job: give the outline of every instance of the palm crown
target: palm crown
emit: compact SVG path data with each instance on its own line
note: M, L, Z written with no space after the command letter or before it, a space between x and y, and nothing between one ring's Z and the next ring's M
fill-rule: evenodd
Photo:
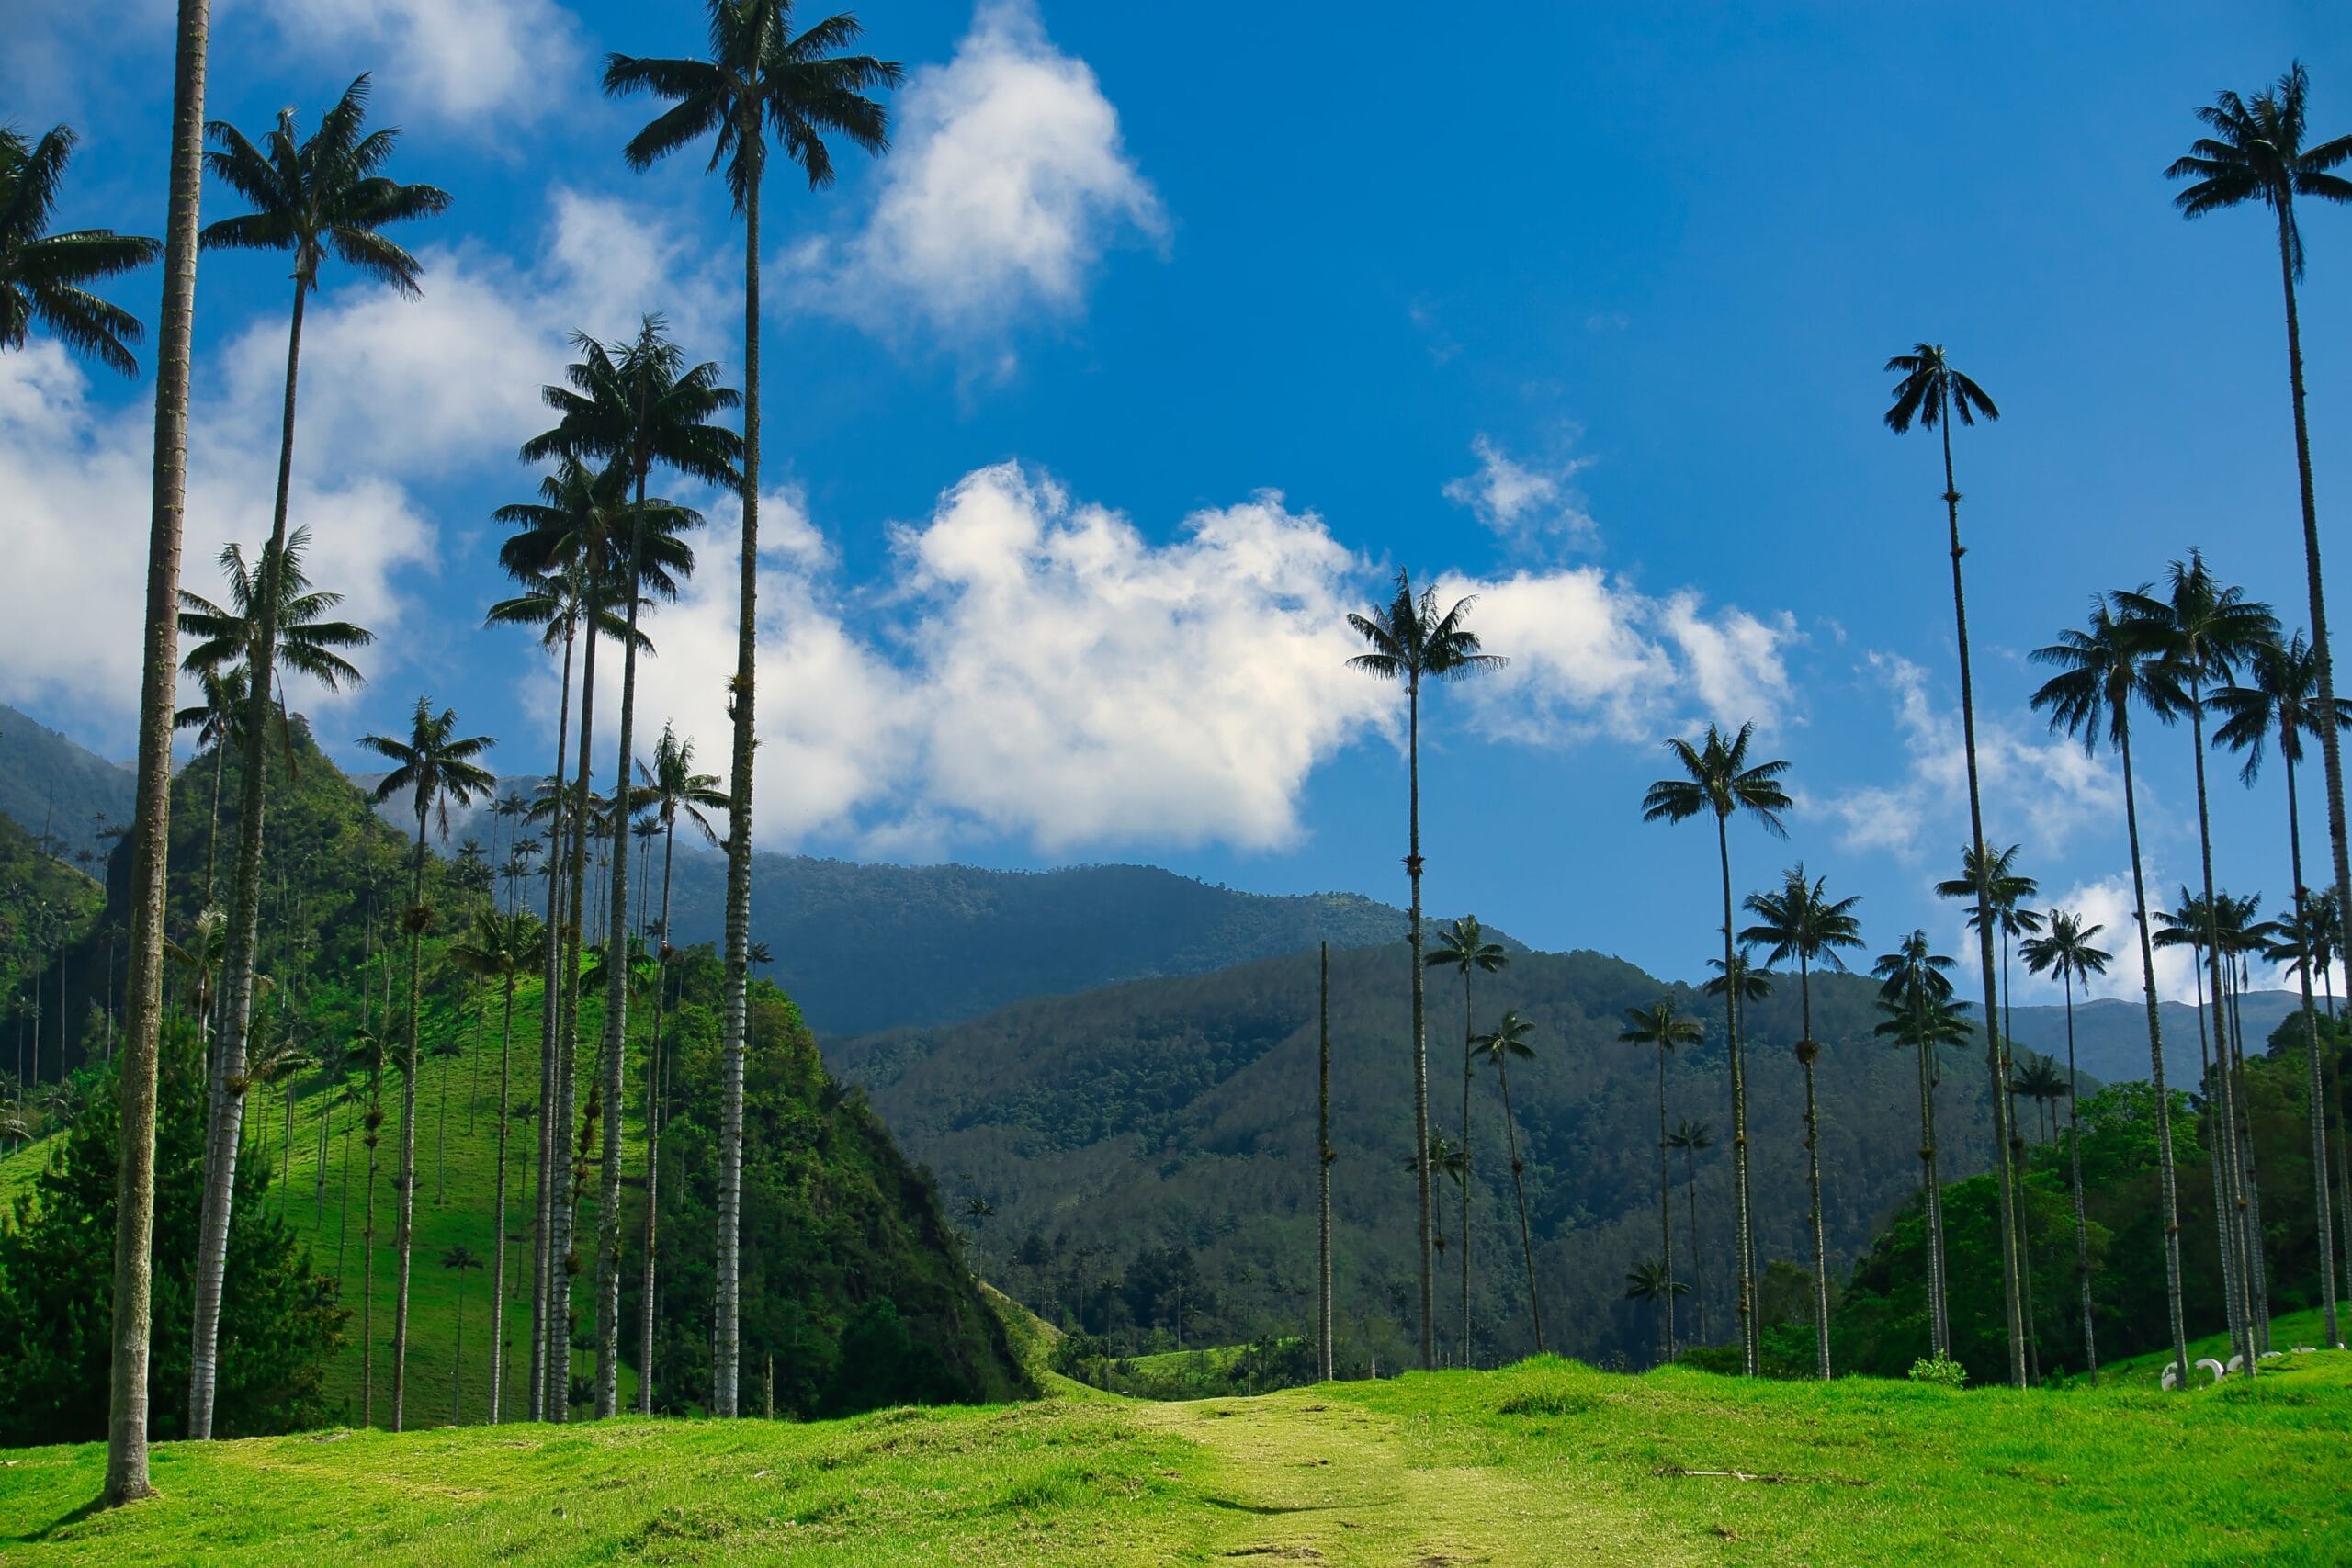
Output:
M410 736L405 741L379 735L362 736L360 744L396 764L372 793L379 804L404 791L412 791L420 820L437 808L439 828L446 840L448 829L447 807L451 800L461 806L495 791L495 775L474 760L486 754L494 742L490 737L457 738L457 716L452 707L434 714L428 699L420 695L414 711Z
M888 110L865 94L900 84L905 73L898 62L841 52L862 37L862 26L851 13L836 14L794 34L791 0L709 0L708 12L709 59L652 58L609 54L603 85L609 97L646 91L673 104L630 140L623 152L631 167L641 169L707 133L715 137L709 168L722 167L739 212L763 175L770 133L806 172L812 189L831 184L835 172L826 136L836 135L872 154L888 149Z
M2204 561L2200 551L2192 547L2185 560L2173 561L2167 569L2165 589L2161 597L2142 590L2117 592L2116 599L2160 653L2163 661L2150 675L2159 684L2165 675L2190 689L2231 682L2239 668L2252 660L2259 649L2277 640L2278 624L2268 604L2249 599L2242 586L2222 586Z
M2258 775L2267 740L2275 739L2281 755L2290 765L2301 760L2303 738L2318 736L2322 720L2316 655L2298 630L2287 643L2268 642L2256 649L2248 662L2251 681L2217 690L2207 698L2208 706L2224 716L2213 734L2213 744L2246 753L2240 777L2250 784ZM2352 703L2336 700L2336 725L2339 731L2352 727Z
M1748 896L1743 907L1761 919L1740 934L1739 941L1767 948L1767 963L1784 963L1793 958L1842 970L1845 966L1838 950L1861 946L1859 923L1851 911L1860 900L1859 895L1832 902L1826 895L1826 878L1808 880L1802 862L1785 873L1781 890Z
M217 120L207 125L206 168L249 202L254 210L209 224L200 236L204 247L292 251L295 260L294 277L301 288L316 288L320 262L328 254L406 297L418 295L420 265L412 254L377 231L386 224L435 215L447 209L450 197L436 186L396 182L381 173L400 137L393 128L363 134L370 78L365 73L355 80L308 140L299 140L293 110L281 110L276 126L257 147L232 125Z
M655 749L652 766L638 763L647 802L654 808L659 823L671 826L682 816L698 829L707 842L717 844L719 837L703 808L724 809L729 801L718 775L694 772L695 751L693 740L677 738L673 728L666 724Z
M1991 908L1999 931L2008 937L2037 932L2041 929L2041 916L2023 905L2039 892L2038 880L2016 869L2022 845L2014 844L1997 852L1987 846L1981 857L1973 846L1962 846L1961 875L1937 882L1935 891L1941 897L1976 901L1968 915L1970 930L1977 929L1984 908Z
M1882 1003L1908 1010L1922 1004L1942 1004L1951 1001L1953 988L1946 972L1953 967L1953 959L1932 952L1924 931L1915 929L1894 952L1881 956L1873 964L1870 975L1882 982L1879 996Z
M1684 778L1659 780L1651 785L1643 801L1643 819L1679 822L1711 810L1721 820L1745 809L1776 837L1787 837L1778 813L1790 808L1792 802L1780 780L1791 764L1781 760L1750 765L1747 759L1754 726L1751 720L1729 739L1712 722L1699 747L1678 736L1666 743L1686 773Z
M1943 345L1921 342L1910 353L1893 356L1886 363L1885 371L1901 376L1893 402L1883 417L1889 428L1899 434L1907 432L1915 423L1932 431L1949 418L1972 426L1979 413L1988 420L1999 419L1998 408L1979 385L1951 364Z
M312 678L332 691L365 679L338 650L368 646L374 634L351 623L324 618L343 602L339 593L313 589L302 565L311 532L300 527L288 536L281 558L266 543L258 568L249 568L240 547L232 543L218 558L228 585L229 605L225 607L185 589L180 593L182 632L200 639L183 658L183 667L191 672L221 671L244 666L259 645L265 598L276 596L276 664Z
M1471 972L1498 973L1510 963L1506 950L1487 937L1482 925L1475 916L1464 916L1441 931L1432 951L1426 957L1425 964L1431 968L1458 968L1467 976Z
M1670 1000L1661 999L1645 1008L1625 1009L1626 1027L1621 1031L1618 1038L1622 1043L1653 1045L1663 1051L1670 1051L1679 1045L1695 1043L1702 1037L1699 1022L1680 1016Z
M2194 181L2176 197L2176 206L2188 219L2256 200L2275 212L2294 278L2303 277L2303 249L2292 206L2296 197L2307 197L2341 203L2352 201L2352 181L2330 172L2352 157L2352 135L2341 136L2305 148L2308 77L2301 62L2249 100L2228 89L2195 113L2213 134L2196 140L2189 152L2166 167L2166 178Z
M1514 1010L1505 1010L1492 1032L1474 1037L1473 1046L1486 1055L1490 1065L1500 1066L1511 1059L1532 1060L1536 1054L1532 1042L1533 1027Z
M534 463L562 456L625 464L626 472L641 482L655 466L665 467L717 488L740 488L741 436L712 420L741 404L740 392L720 383L718 367L710 361L686 367L683 351L666 336L664 319L656 314L644 317L635 341L610 346L585 333L575 334L572 346L582 356L566 369L567 385L545 387L542 399L560 415L557 427L523 444L522 457Z
M2148 601L2151 585L2143 584L2134 592L2094 595L2086 628L2061 630L2058 642L2031 651L2030 660L2059 670L2030 698L2032 707L2049 712L2051 728L2079 738L2086 753L2095 751L2101 738L2119 747L2128 734L2130 705L2136 697L2166 723L2177 716L2186 699L2165 666L2161 621L2132 614L2128 604Z
M1506 657L1483 653L1480 637L1464 625L1476 596L1465 596L1442 611L1434 586L1415 596L1408 573L1399 572L1393 602L1368 614L1349 613L1348 622L1372 649L1349 660L1350 666L1385 679L1400 680L1416 689L1423 678L1455 681L1504 667Z
M2055 908L2049 912L2046 931L2021 942L2018 951L2030 974L2052 974L2061 979L2086 985L2091 976L2104 973L2113 954L2094 945L2092 940L2103 931L2103 924L2085 924L2081 914Z
M159 242L99 229L48 232L65 168L77 138L61 124L29 145L22 134L0 125L0 349L22 349L36 321L71 347L125 375L136 374L137 365L130 347L141 337L141 324L130 312L87 291L86 284L147 265L162 252Z

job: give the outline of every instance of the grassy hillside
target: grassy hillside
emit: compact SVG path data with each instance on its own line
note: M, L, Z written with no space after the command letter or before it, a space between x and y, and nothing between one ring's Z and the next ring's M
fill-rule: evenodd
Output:
M1177 1404L1061 1398L1013 1408L890 1411L839 1423L647 1423L304 1437L160 1449L153 1467L161 1498L108 1514L84 1515L104 1467L97 1447L22 1450L0 1475L0 1561L65 1564L282 1562L292 1540L309 1563L730 1562L842 1564L1449 1563L1898 1563L2335 1562L2352 1555L2352 1474L2343 1462L2352 1419L2352 1355L2297 1357L2268 1382L2173 1397L2125 1389L2022 1393L1854 1381L1825 1385L1741 1382L1676 1368L1629 1378L1556 1360Z

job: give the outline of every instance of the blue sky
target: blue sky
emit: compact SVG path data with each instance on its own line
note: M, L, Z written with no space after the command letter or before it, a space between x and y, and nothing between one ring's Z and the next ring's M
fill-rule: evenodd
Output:
M767 202L767 580L761 840L766 848L1017 866L1142 859L1253 890L1354 889L1402 902L1403 783L1392 696L1346 672L1340 619L1401 565L1487 595L1475 617L1513 669L1433 702L1424 758L1429 897L1545 947L1594 946L1686 976L1706 957L1715 874L1708 834L1638 824L1665 735L1753 716L1801 794L1787 846L1743 829L1733 848L1743 889L1799 856L1863 904L1873 952L1921 922L1961 953L1958 919L1928 893L1964 838L1951 614L1933 443L1883 431L1887 355L1934 337L1999 398L2006 418L1959 437L1990 833L2024 843L2047 893L2113 919L2125 870L2116 781L2027 714L2028 650L2080 616L2092 590L2151 579L2187 547L2303 620L2276 269L2258 215L2182 223L2160 171L2191 137L2194 105L2306 61L2321 133L2352 127L2352 38L2320 5L2133 7L1690 6L1270 6L1212 42L1173 7L898 3L862 10L873 48L910 65L894 152L814 197L779 177ZM613 338L660 309L695 355L739 364L741 235L697 156L632 175L616 152L649 107L598 96L600 54L695 50L700 7L517 0L314 0L267 7L220 3L209 110L257 134L284 105L314 118L358 70L376 71L375 118L404 128L400 173L450 190L450 213L401 236L426 259L425 299L408 304L331 273L307 339L295 509L315 533L314 574L386 636L356 697L297 694L339 755L428 692L500 739L506 772L547 765L555 683L543 660L478 622L499 588L490 511L533 482L513 455L575 328ZM114 755L130 744L150 392L37 344L0 362L0 519L28 566L0 628L0 694ZM159 230L170 6L33 4L0 73L0 118L82 131L62 222ZM219 541L265 533L287 297L277 258L223 254L201 273L189 585L209 588ZM723 759L719 686L730 663L734 518L723 499L682 493L709 510L701 581L659 617L645 702ZM2350 504L2352 212L2312 212L2304 322L2324 529ZM2252 795L2216 773L2222 882L2285 892L2283 808L2273 772ZM2195 863L2186 736L2151 736L2143 761L2150 874L2169 887ZM152 317L153 273L114 292Z

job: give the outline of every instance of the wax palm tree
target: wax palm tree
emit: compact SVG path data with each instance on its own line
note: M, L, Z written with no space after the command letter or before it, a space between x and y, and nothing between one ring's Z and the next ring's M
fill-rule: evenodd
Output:
M559 457L611 463L634 491L634 505L615 558L626 561L628 637L624 643L617 744L616 801L629 793L634 739L634 706L639 608L648 590L674 598L674 577L691 569L690 556L658 568L649 546L657 532L674 534L700 524L699 514L648 496L650 479L657 464L713 487L740 484L741 439L712 421L741 404L739 394L720 383L718 365L707 361L688 368L683 351L668 338L662 317L648 315L633 343L608 346L582 333L573 341L582 357L567 369L568 385L545 388L546 401L560 414L559 425L523 446L526 461ZM605 1117L597 1250L597 1361L595 1407L600 1418L616 1413L618 1376L620 1116ZM604 1016L605 1100L617 1108L623 1091L628 999L617 967L608 980ZM628 855L622 848L613 856L605 941L616 948L628 934Z
M163 945L166 957L186 975L188 987L192 989L195 1013L198 1021L199 1040L209 1044L210 1025L218 1001L218 982L226 950L226 914L218 905L207 905L195 918L186 944L165 939Z
M173 718L174 730L191 729L198 750L212 749L213 759L203 902L209 904L213 899L217 877L217 843L221 790L228 750L240 739L245 707L244 673L241 664L225 669L197 671L199 702L175 710Z
M87 291L86 285L147 265L163 252L158 241L97 229L52 233L48 231L76 136L70 128L60 124L32 143L15 130L0 125L0 350L22 350L35 321L63 343L125 376L136 376L138 367L130 348L141 336L141 325L132 314Z
M1409 1156L1404 1164L1408 1172L1425 1168L1433 1179L1451 1179L1460 1183L1464 1179L1467 1166L1461 1150L1441 1134L1433 1134L1426 1147L1426 1159L1419 1162ZM1433 1247L1441 1260L1448 1244L1441 1230L1432 1236ZM1464 1364L1469 1364L1468 1346L1464 1346Z
M2282 77L2248 99L2227 90L2195 113L2210 132L2166 169L2167 178L2191 181L2176 197L2176 206L2188 220L2233 207L2259 203L2273 214L2282 290L2316 695L2321 712L2335 712L2335 705L2307 417L2296 287L2303 276L2304 252L2296 207L2297 198L2352 203L2352 180L2333 172L2352 158L2352 134L2309 143L2307 73L2297 61ZM2335 893L2342 907L2352 907L2352 856L2348 852L2340 737L2333 725L2320 728Z
M1978 383L1952 365L1943 345L1921 341L1908 354L1893 356L1883 368L1900 378L1883 421L1893 432L1904 434L1916 424L1941 436L1962 705L1963 739L1971 815L1971 849L1981 859L1984 853L1982 795L1973 719L1973 694L1958 514L1961 494L1956 484L1951 448L1952 423L1973 425L1980 414L1989 422L1999 419L1997 407ZM1988 1076L1992 1086L2003 1246L2003 1276L2011 1384L2025 1387L2027 1370L2025 1322L2020 1303L2020 1255L2016 1225L2014 1179L2001 1086L2005 1073L1996 1010L1992 920L1989 908L1979 909Z
M1686 1192L1693 1278L1692 1302L1694 1309L1696 1337L1701 1344L1705 1344L1702 1252L1697 1223L1695 1158L1697 1152L1713 1146L1710 1124L1682 1117L1667 1138L1668 1147L1686 1154Z
M1442 929L1434 950L1424 959L1427 968L1454 968L1462 974L1464 998L1464 1033L1461 1150L1465 1163L1471 1159L1470 1109L1476 1038L1473 1015L1472 981L1473 972L1498 973L1510 963L1504 948L1488 939L1476 916L1466 916ZM1460 1213L1461 1343L1466 1348L1470 1341L1469 1270L1471 1254L1467 1181L1461 1186Z
M624 157L639 171L707 134L715 139L709 167L723 169L733 205L744 220L745 319L741 595L737 665L730 692L733 728L722 1038L721 1128L713 1406L722 1416L737 1415L742 1073L748 982L753 748L756 710L756 609L761 427L760 329L761 197L773 130L787 161L804 170L812 191L833 182L831 136L876 156L888 149L888 112L868 95L903 80L898 63L846 51L863 33L854 16L838 13L795 34L791 0L708 0L709 59L662 59L609 55L604 83L608 96L648 92L672 105L628 142Z
M1516 1194L1536 1353L1544 1354L1544 1343L1523 1180L1524 1166L1517 1150L1515 1122L1508 1085L1508 1066L1510 1059L1532 1060L1536 1054L1532 1042L1532 1026L1513 1010L1505 1010L1493 1032L1475 1038L1473 1047L1485 1055L1496 1071L1504 1111L1510 1168Z
M415 1097L419 1051L422 935L432 917L424 902L424 875L427 854L427 827L436 814L445 841L448 832L447 808L453 803L461 807L495 791L496 776L478 761L496 742L487 736L459 737L454 708L434 712L427 698L419 696L407 739L369 734L359 744L395 764L372 794L379 805L405 792L411 795L416 828L410 907L403 919L409 932L408 1024L402 1089L397 1246L399 1252L393 1351L393 1431L401 1430L404 1408L410 1269L415 1179Z
M538 964L545 941L544 928L529 914L499 915L493 910L477 910L468 937L449 947L449 958L460 970L498 986L503 1002L498 1092L498 1124L492 1276L499 1284L493 1292L489 1421L498 1423L503 1382L503 1321L509 1125L511 1121L510 1066L514 998L520 976Z
M396 130L363 134L368 78L356 80L310 139L298 141L293 112L284 111L260 148L223 121L208 125L207 169L251 204L253 211L213 222L202 231L203 246L291 251L294 287L272 531L262 558L265 566L288 557L288 519L301 331L306 303L327 254L404 296L418 294L419 263L379 231L385 225L444 211L447 195L430 186L398 184L381 174L398 139ZM258 623L246 650L249 714L244 739L237 853L232 878L225 1007L215 1080L242 1072L258 919L264 818L264 734L274 703L272 681L281 652L277 594L260 594ZM232 1100L215 1089L213 1126L208 1131L206 1213L199 1229L190 1385L190 1436L209 1438L215 1384L220 1272L224 1263L237 1130Z
M452 1426L461 1424L460 1401L462 1379L463 1331L466 1274L483 1269L482 1260L461 1243L447 1248L440 1260L441 1267L458 1274L458 1302L452 1388Z
M1711 723L1701 746L1678 737L1666 743L1683 771L1683 776L1654 782L1643 800L1643 820L1675 823L1708 813L1717 826L1723 917L1724 965L1728 972L1736 959L1732 885L1728 855L1727 822L1736 814L1746 813L1776 838L1787 836L1779 814L1792 805L1782 780L1790 765L1783 760L1752 764L1747 760L1755 725L1749 721L1730 738ZM1737 1285L1736 1294L1743 1348L1743 1368L1749 1376L1758 1372L1758 1338L1752 1308L1753 1276L1750 1203L1746 1125L1746 1083L1736 995L1726 993L1725 1003L1732 1095Z
M639 763L640 790L664 840L661 911L656 928L657 957L664 976L674 952L671 940L671 897L676 827L683 818L715 846L718 838L707 811L725 809L729 802L718 776L695 772L693 740L681 739L666 722L650 769ZM662 1115L662 1033L667 978L656 986L652 1027L647 1059L646 1230L643 1242L640 1300L639 1414L651 1415L651 1374L656 1307L655 1269L658 1233L660 1137Z
M558 579L576 600L578 621L602 629L616 601L635 602L646 589L674 597L676 580L692 570L693 557L680 535L700 518L662 500L638 506L629 499L631 475L620 461L599 469L577 455L565 453L540 482L538 501L499 507L492 517L516 529L501 546L501 562L512 577L547 588L508 618L547 613L548 631L565 593L549 581ZM550 1035L557 1044L551 1067L543 1069L544 1104L550 1108L542 1130L543 1154L560 1151L575 1111L580 948L586 930L587 854L591 812L597 650L601 636L588 637L582 657L577 773L570 807L558 806L569 863L563 880L569 912L553 929L562 937L551 980L558 980ZM562 1420L568 1396L570 1274L556 1264L571 1254L569 1204L556 1204L539 1243L548 1300L538 1325L544 1340L537 1356L560 1373L542 1379L541 1419ZM647 643L631 607L620 627L629 663ZM635 576L618 563L615 547L627 540Z
M2337 730L2352 725L2352 705L2340 700L2324 707L2319 694L2319 659L2298 631L2285 645L2273 641L2256 649L2250 662L2250 681L2216 690L2207 701L2221 718L2212 741L2246 754L2240 776L2250 787L2258 776L2267 744L2275 739L2283 763L2293 893L2288 934L2298 940L2297 957L2309 947L2312 927L2302 868L2296 770L2307 737L2320 732L2331 712ZM2327 1170L2325 1100L2311 963L2298 962L2305 1029L2314 1172ZM2334 1231L2326 1180L2314 1180L2315 1210L2323 1278L2335 1279ZM2340 1340L2335 1291L2324 1291L2326 1344Z
M2226 897L2220 900L2220 909L2182 885L2175 908L2154 913L2156 948L2187 948L2192 961L2200 1061L2199 1076L2219 1258L2223 1276L2223 1301L2233 1347L2237 1346L2243 1299L2238 1282L2245 1268L2242 1226L2233 1222L2233 1162L2226 1151L2223 1088L2216 1082L2217 1061L2208 1024L2227 1010L2224 992L2215 989L2210 1009L2207 1004L2207 954L2222 947L2216 937L2234 911ZM2217 1066L2226 1075L2227 1056L2223 1054Z
M1651 1302L1661 1309L1662 1342L1661 1365L1674 1359L1672 1337L1673 1302L1676 1297L1689 1293L1690 1286L1672 1277L1669 1264L1656 1258L1640 1260L1626 1276L1625 1299Z
M1442 610L1434 586L1415 596L1408 574L1400 572L1392 602L1363 614L1350 613L1349 624L1371 650L1349 660L1350 667L1403 684L1408 698L1408 851L1406 860L1409 886L1408 938L1412 953L1411 983L1417 1149L1430 1145L1420 884L1423 868L1419 836L1418 754L1420 697L1424 681L1455 682L1500 670L1508 660L1484 651L1481 639L1465 623L1476 598L1468 595ZM1421 1308L1420 1342L1424 1370L1435 1368L1432 1192L1430 1177L1425 1171L1419 1181Z
M1811 1026L1809 967L1816 962L1840 971L1846 968L1838 950L1861 947L1859 923L1852 912L1860 896L1832 901L1826 893L1826 879L1808 879L1802 861L1786 872L1780 890L1748 896L1743 906L1760 919L1740 934L1740 941L1765 948L1770 964L1795 960L1800 970L1803 1034L1794 1050L1804 1073L1811 1228L1814 1246L1817 1369L1824 1381L1831 1376L1828 1333L1827 1267L1822 1199L1818 1116L1815 1076L1819 1047Z
M2045 931L2020 943L2019 953L2031 975L2056 975L2064 989L2067 1035L2067 1066L2064 1091L2068 1115L2070 1182L2075 1221L2080 1315L2087 1370L2095 1375L2098 1367L2090 1288L2085 1199L2081 1170L2077 1073L2074 1024L2074 990L2078 982L2087 990L2090 977L2106 972L2113 955L2092 942L2105 929L2099 923L2086 924L2080 913L2052 908L2048 913Z
M2051 728L2080 739L2086 754L2095 754L2102 739L2118 752L2121 764L2128 843L2154 1100L2166 1269L2168 1325L2177 1366L2188 1368L2176 1157L2172 1132L2153 952L2154 934L2139 840L2130 720L2134 703L2143 705L2166 724L2177 716L2179 693L2165 666L2160 637L2123 609L2115 595L2095 595L2086 627L2062 629L2055 643L2032 651L2031 660L2059 671L2030 699L2035 709L2049 712Z
M1624 1010L1626 1026L1619 1033L1620 1042L1653 1047L1657 1056L1662 1269L1670 1274L1673 1259L1666 1084L1668 1056L1678 1045L1695 1044L1702 1036L1698 1021L1679 1017L1670 999L1661 999L1647 1007ZM1671 1297L1665 1301L1663 1326L1664 1360L1673 1359L1675 1339Z
M1937 1357L1949 1356L1951 1348L1934 1094L1939 1079L1939 1055L1943 1046L1963 1043L1968 1033L1962 1005L1954 1002L1948 972L1954 964L1949 956L1932 953L1924 931L1914 930L1894 952L1880 956L1870 974L1882 982L1877 1003L1887 1016L1872 1032L1917 1052L1922 1134L1920 1152L1924 1201L1929 1234L1929 1313L1932 1347Z
M2125 609L2148 630L2164 662L2162 669L2183 695L2175 701L2190 717L2204 892L2209 914L2215 909L2210 809L2205 773L2204 694L2209 687L2228 686L2264 644L2277 641L2277 621L2267 604L2250 599L2241 587L2222 585L2205 564L2199 551L2192 549L2186 559L2170 563L2162 596L2135 591L2119 595ZM2240 1152L2235 1148L2237 1109L2228 1070L2227 1028L2218 1007L2212 1021L2216 1053L2223 1066L2221 1087L2221 1152L2232 1170L2226 1187L2233 1186ZM2249 1332L2252 1301L2243 1298L2237 1303L2244 1316L2237 1348L2251 1371L2256 1351ZM2217 1003L2222 994L2222 950L2218 941L2208 941L2205 955Z
M259 649L266 611L277 627L273 684L286 670L303 674L333 693L365 683L365 677L343 652L373 645L373 633L348 621L327 618L344 601L340 593L314 589L303 566L311 534L303 526L291 532L281 553L265 546L258 562L249 569L241 547L232 542L217 557L228 591L226 606L184 589L180 593L180 630L197 640L183 657L182 668L204 682L205 705L175 716L184 720L199 712L199 740L208 730L221 740L241 739L249 712L214 718L213 707L251 695L251 666ZM291 768L295 753L281 686L274 707L277 731ZM217 822L219 780L217 753L214 809ZM212 876L209 850L208 886Z

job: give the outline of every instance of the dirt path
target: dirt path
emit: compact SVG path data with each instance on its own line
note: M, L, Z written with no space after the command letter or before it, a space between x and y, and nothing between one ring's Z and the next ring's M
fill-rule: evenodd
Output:
M1194 1443L1211 1459L1203 1502L1231 1516L1230 1526L1215 1531L1210 1551L1183 1561L1252 1562L1311 1562L1438 1568L1448 1565L1659 1564L1695 1561L1623 1506L1578 1488L1572 1466L1563 1465L1551 1485L1523 1469L1480 1461L1464 1427L1441 1437L1425 1420L1405 1422L1307 1390L1252 1398L1136 1406L1137 1424Z

